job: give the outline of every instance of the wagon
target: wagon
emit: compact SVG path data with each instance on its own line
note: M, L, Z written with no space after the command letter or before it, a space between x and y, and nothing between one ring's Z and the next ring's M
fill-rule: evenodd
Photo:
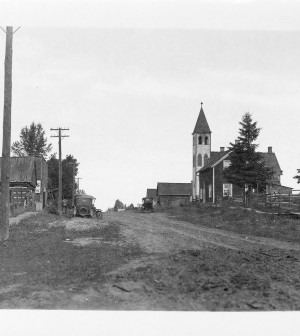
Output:
M78 194L80 195L75 195L74 200L74 211L76 216L92 218L96 216L97 218L101 219L102 217L102 210L100 209L96 209L95 204L94 206L95 198L92 196L88 195L84 195Z

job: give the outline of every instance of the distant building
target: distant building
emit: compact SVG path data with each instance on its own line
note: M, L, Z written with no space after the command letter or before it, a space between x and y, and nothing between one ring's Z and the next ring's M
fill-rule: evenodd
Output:
M176 205L185 204L189 202L190 202L191 197L192 193L192 184L190 183L165 183L159 182L157 185L157 204L162 206L171 205Z
M146 196L146 198L150 198L153 199L153 205L154 207L157 203L157 189L147 189Z
M236 185L231 184L227 182L223 175L223 170L230 165L230 151L225 151L225 147L220 147L220 151L211 151L211 132L201 104L200 112L193 133L193 176L192 185L193 195L193 199L202 201L203 202L212 202L214 203L225 196L234 197L243 197L243 189ZM291 190L291 188L281 186L280 178L282 174L282 172L276 156L271 147L268 147L268 152L261 153L265 165L274 171L273 179L268 183L267 188L268 193L278 192L280 190Z

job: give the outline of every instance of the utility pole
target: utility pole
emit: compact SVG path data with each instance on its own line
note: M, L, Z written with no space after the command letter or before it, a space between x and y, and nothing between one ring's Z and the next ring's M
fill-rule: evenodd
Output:
M59 185L58 192L59 190L58 197L58 211L60 215L62 212L62 159L61 142L62 138L66 137L70 137L67 135L62 135L62 131L65 131L70 129L68 128L62 128L60 127L55 129L53 128L49 129L52 131L58 131L58 135L52 136L50 137L58 137L59 139Z
M4 88L4 99L3 122L3 138L2 151L1 174L1 203L0 226L0 241L8 240L9 235L9 210L10 202L9 197L10 175L10 158L11 136L11 111L12 89L12 53L13 31L13 27L9 26L4 31L6 35L5 69Z

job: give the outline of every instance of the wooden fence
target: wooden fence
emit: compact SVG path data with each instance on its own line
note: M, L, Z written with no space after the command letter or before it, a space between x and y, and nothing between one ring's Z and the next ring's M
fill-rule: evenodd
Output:
M253 204L264 205L268 206L272 208L275 208L283 212L300 212L300 190L292 190L291 192L287 193L281 193L281 192L269 194L255 194L255 192L252 196L252 202Z

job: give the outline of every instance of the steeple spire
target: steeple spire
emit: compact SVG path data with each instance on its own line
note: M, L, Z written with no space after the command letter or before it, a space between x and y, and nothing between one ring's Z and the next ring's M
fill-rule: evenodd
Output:
M193 134L198 133L198 134L203 133L211 133L209 126L204 113L202 105L203 105L203 102L201 102L201 106L199 114L194 130Z

